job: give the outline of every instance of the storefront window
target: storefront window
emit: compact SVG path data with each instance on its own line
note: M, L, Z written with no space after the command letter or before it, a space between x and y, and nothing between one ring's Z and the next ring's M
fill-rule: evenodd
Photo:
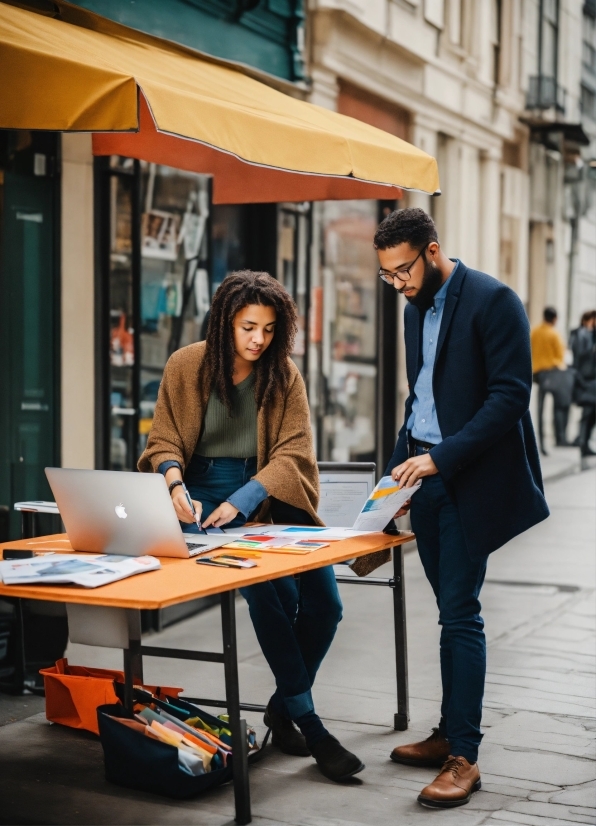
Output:
M210 177L113 156L106 171L107 195L102 199L108 215L109 253L106 303L109 322L109 364L107 382L109 433L104 465L117 470L134 470L138 457L146 445L165 364L174 350L203 338L203 328L211 297L209 273Z
M141 163L141 199L142 203L140 249L141 272L140 307L140 370L139 453L144 449L151 426L158 391L165 365L170 355L179 348L202 339L204 321L210 305L211 293L208 274L209 234L209 177L153 164Z
M378 347L377 338L377 263L372 241L377 223L378 201L330 201L320 204L318 238L319 286L314 286L311 319L311 341L320 340L321 397L317 406L319 459L329 461L376 461Z
M277 278L290 294L296 303L298 316L297 321L298 328L292 358L304 377L307 373L306 322L308 315L308 274L307 270L309 233L310 204L280 204L278 212L277 243Z
M117 470L131 469L134 461L135 433L137 422L134 381L135 351L133 292L133 235L132 222L134 181L132 174L118 174L109 177L110 219L109 285L109 360L110 404L110 468Z
M218 205L213 208L212 235L212 264L213 294L228 274L246 267L245 242L245 207L238 205Z

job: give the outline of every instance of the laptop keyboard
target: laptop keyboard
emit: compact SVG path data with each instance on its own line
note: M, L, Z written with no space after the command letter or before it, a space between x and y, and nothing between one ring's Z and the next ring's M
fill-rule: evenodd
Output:
M209 549L209 545L205 543L192 543L186 542L190 557L197 555L203 552L208 549Z

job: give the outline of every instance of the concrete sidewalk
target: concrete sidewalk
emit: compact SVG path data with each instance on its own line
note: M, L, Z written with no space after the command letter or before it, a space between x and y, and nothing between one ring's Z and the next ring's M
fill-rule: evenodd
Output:
M466 807L436 813L418 806L415 796L435 772L394 765L387 757L396 744L426 737L439 716L438 630L434 600L415 552L406 556L406 576L411 706L410 730L398 733L390 728L396 706L390 590L341 586L346 612L333 646L320 671L315 688L316 705L333 734L364 759L367 769L349 785L339 786L321 777L310 758L289 758L272 749L250 772L254 823L300 826L376 826L438 822L463 826L479 824L596 824L595 732L595 528L596 472L591 470L546 484L552 517L492 556L483 593L483 609L489 646L481 767L483 787ZM0 728L0 822L38 824L232 824L233 794L229 785L194 801L176 802L115 787L104 781L101 747L93 736L47 724L42 713ZM221 666L146 659L146 681L183 685L190 696L224 696ZM244 603L238 602L241 690L245 702L265 702L274 685L255 638ZM220 649L219 611L211 610L151 637L151 644ZM121 667L121 652L71 645L67 654L73 663ZM246 714L262 736L264 729L258 715Z

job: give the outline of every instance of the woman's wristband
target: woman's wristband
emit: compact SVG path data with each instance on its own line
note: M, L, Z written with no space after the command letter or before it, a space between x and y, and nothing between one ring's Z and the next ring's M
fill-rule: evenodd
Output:
M176 479L169 484L168 489L170 496L172 493L173 489L177 486L181 486L183 485L183 481L179 479Z

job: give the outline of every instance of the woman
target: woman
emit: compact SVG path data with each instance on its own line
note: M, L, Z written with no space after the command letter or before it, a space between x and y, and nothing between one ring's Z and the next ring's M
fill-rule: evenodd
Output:
M198 528L181 486L184 480L203 526L239 526L252 519L298 524L322 524L316 513L319 492L318 473L312 443L309 412L304 383L290 356L296 332L296 308L290 296L277 281L265 273L242 271L229 275L214 294L206 341L175 351L166 365L146 450L139 460L139 471L164 473L179 521ZM298 581L290 576L241 589L261 647L275 677L277 687L268 704L264 720L272 729L272 742L288 754L300 756L313 755L324 775L339 782L364 769L363 763L328 733L314 710L311 691L315 675L333 639L341 614L341 602L331 567L303 573Z

